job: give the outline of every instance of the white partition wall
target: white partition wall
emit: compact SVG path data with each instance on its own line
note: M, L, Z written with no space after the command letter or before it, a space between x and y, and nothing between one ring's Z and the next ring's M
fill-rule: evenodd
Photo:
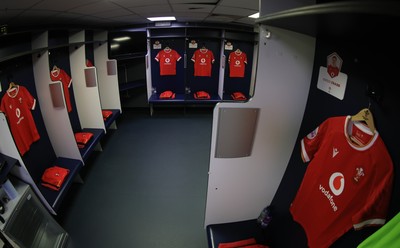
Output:
M53 83L50 78L50 71L48 51L44 49L42 52L32 55L33 63L33 69L35 81L35 85L38 96L38 100L41 107L41 111L48 135L55 153L57 157L64 157L82 160L80 153L75 140L71 124L69 118L65 102L63 93L61 90L63 106L56 107L53 105L52 94L50 90L50 87ZM46 47L48 46L48 32L43 32L43 33L35 37L32 42L32 49L36 49Z
M224 40L222 40L221 43L221 47L220 56L221 58L219 62L221 64L217 65L219 66L219 80L218 85L219 83L218 90L218 96L222 99L223 99L224 87L224 81L225 69L228 64L227 62L228 58L224 55Z
M85 76L85 69L90 69L86 66L85 47L84 43L85 39L85 31L80 31L71 33L69 38L70 48L71 77L73 81L73 90L80 123L82 128L96 128L103 129L106 131L102 115L97 78L96 76L95 82L88 82ZM96 73L96 67L91 67L90 70L95 70L89 74ZM86 83L94 83L94 85L89 85ZM91 81L92 78L88 79Z
M101 106L104 109L116 109L122 112L119 91L118 79L117 60L108 60L108 51L107 32L105 31L94 33L94 41L102 41L94 43L94 63L97 70L99 92L100 96Z
M13 158L17 159L20 165L21 166L14 166L11 172L14 175L26 182L31 186L47 209L53 214L55 213L51 206L50 206L37 187L34 181L28 171L25 165L15 144L6 118L4 113L0 112L0 153Z
M151 43L149 39L148 38L147 45L147 54L145 55L145 59L146 77L147 97L148 99L149 100L152 95L153 94L152 89L153 82L152 82L150 60L151 60L150 55L151 55L150 51ZM146 35L149 36L149 34ZM147 32L149 32L148 30Z
M248 103L218 103L214 110L207 199L205 218L205 226L209 224L228 222L257 218L261 210L271 202L283 176L297 138L306 104L312 73L315 45L315 38L276 28L260 26L260 44L258 48L258 62L254 96ZM253 147L250 156L238 158L217 158L215 153L218 134L220 108L255 108L260 109ZM271 33L270 38L266 38L267 31Z

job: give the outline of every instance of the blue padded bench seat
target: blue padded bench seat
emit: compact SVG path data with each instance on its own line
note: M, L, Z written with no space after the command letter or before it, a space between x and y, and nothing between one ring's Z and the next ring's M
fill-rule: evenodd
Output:
M84 161L88 160L87 159L93 151L98 143L99 143L102 137L104 136L105 132L103 129L84 128L83 130L82 128L82 132L88 132L93 133L93 137L90 140L88 144L86 144L84 148L79 148L79 150Z
M187 95L185 101L186 103L195 104L214 104L220 102L221 102L221 98L217 95L212 94L210 95L210 99L198 99L194 98L193 94L189 95Z
M70 171L60 190L58 191L45 187L39 182L37 186L44 197L56 212L59 207L62 201L69 189L75 178L79 173L83 165L80 160L70 159L68 158L58 157L51 166L58 166L69 169Z
M154 110L153 109L153 105L157 104L158 105L166 104L175 105L186 106L193 105L191 106L201 105L205 106L206 105L213 105L221 101L221 98L217 95L212 95L211 94L210 99L196 99L192 96L194 95L180 94L176 93L175 98L173 99L161 99L159 98L159 94L154 94L150 97L149 101L150 107L150 115L153 115Z
M104 121L106 129L108 129L113 123L120 115L120 110L112 109L108 109L106 110L112 111L112 115L110 116Z
M160 94L152 94L149 100L149 103L183 103L185 99L185 94L178 94L177 92L174 99L161 99L159 98Z
M149 103L180 103L178 104L186 103L191 104L196 103L194 104L209 103L217 103L221 101L221 98L217 95L212 95L211 94L210 99L195 99L192 95L180 94L176 94L175 98L173 99L161 99L159 98L159 94L154 94L149 98Z

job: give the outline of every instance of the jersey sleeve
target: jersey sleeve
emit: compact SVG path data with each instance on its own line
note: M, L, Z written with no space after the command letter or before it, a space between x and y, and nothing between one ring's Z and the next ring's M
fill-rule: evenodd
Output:
M192 58L191 59L194 63L196 60L196 56L198 51L197 49L193 54Z
M176 61L179 61L181 58L181 56L178 52L174 50L175 56Z
M159 62L160 56L160 52L158 52L155 58L156 61Z
M325 134L326 126L327 121L325 121L321 124L301 140L301 155L303 162L310 162L314 156L314 155L318 150L320 146L321 141L323 138Z
M72 83L72 78L67 74L69 73L67 73L63 70L61 70L62 76L62 77L65 81L66 84L69 89Z
M34 110L36 106L36 100L25 87L19 86L21 91L21 95L23 96L25 104L26 104L29 109Z

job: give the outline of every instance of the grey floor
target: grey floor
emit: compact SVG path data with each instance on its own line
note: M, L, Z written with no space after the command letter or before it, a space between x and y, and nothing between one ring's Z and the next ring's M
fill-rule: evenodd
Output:
M74 248L132 247L139 248L207 248L207 243L204 223L212 121L212 109L192 109L184 111L181 109L169 110L165 109L155 110L155 114L150 117L148 109L124 109L122 115L117 122L118 129L109 131L102 143L103 151L93 153L82 172L84 184L74 184L57 217L59 221L69 234Z

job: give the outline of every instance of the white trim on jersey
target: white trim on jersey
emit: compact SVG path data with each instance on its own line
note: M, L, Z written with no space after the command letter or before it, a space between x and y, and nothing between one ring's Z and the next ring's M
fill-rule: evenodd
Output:
M385 219L381 219L377 218L379 219L372 219L366 220L360 223L354 224L353 226L355 230L358 230L364 227L374 225L384 225L386 221Z
M310 159L305 148L304 139L302 139L301 142L301 149L302 155L304 162L309 162L310 160Z
M353 122L351 122L351 116L347 116L346 119L344 127L344 133L346 137L348 144L354 149L359 151L363 151L367 150L374 144L377 139L379 135L378 131L376 129L373 134L371 131L365 133L369 133L373 136L369 143L364 146L358 146L353 143L350 138L349 133L350 124L352 123L356 124L358 128L359 128L363 131L366 129L359 127L364 125L359 124L358 126L357 123Z

